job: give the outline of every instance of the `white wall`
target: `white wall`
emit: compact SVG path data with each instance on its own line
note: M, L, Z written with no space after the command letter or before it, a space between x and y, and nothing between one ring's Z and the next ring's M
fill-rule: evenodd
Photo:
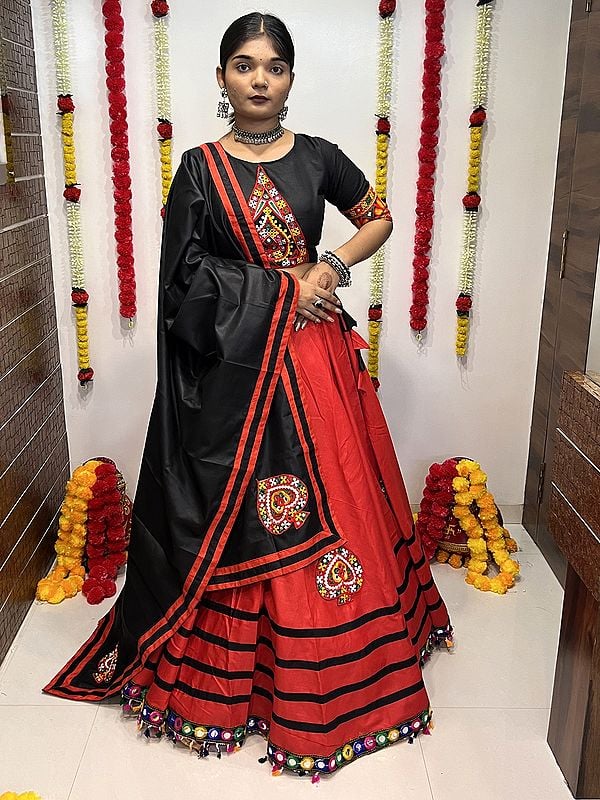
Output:
M481 461L500 504L522 503L563 86L570 0L546 0L543 13L525 13L521 3L497 0L495 7L489 123L485 137L479 259L472 335L467 368L459 367L454 355L455 300L461 239L461 199L465 191L472 62L476 0L448 0L446 30L447 57L444 72L429 334L425 345L417 347L408 328L418 138L424 2L400 0L396 23L392 166L389 199L395 218L385 290L380 392L411 498L418 503L427 466L450 455L468 455ZM114 458L132 486L135 482L154 388L155 299L160 230L160 192L154 116L152 21L146 0L126 0L125 7L126 67L133 190L134 236L139 312L135 331L123 330L118 316L101 9L97 0L72 0L72 66L79 182L82 186L83 233L90 306L90 343L96 379L91 390L81 390L77 384L62 187L62 159L55 102L51 25L48 0L32 0L47 186L69 438L73 465L98 454ZM290 100L289 128L335 140L372 178L374 166L374 117L376 78L377 2L360 0L280 0L262 9L278 14L290 25L297 47L296 81ZM256 7L240 0L211 4L180 0L173 4L170 24L175 165L183 150L220 136L226 128L215 116L218 93L214 77L221 34L231 19ZM354 268L354 286L345 291L345 303L365 336L369 270L365 264ZM327 216L323 244L333 249L353 233L351 225L332 209Z

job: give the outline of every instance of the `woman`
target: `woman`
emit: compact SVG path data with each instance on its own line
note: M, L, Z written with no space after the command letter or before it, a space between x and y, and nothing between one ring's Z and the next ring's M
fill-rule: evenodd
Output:
M169 192L162 243L158 335L158 383L136 495L126 584L118 601L80 650L44 691L79 700L97 700L121 693L126 710L137 712L146 736L166 734L204 755L241 746L249 732L265 735L270 764L302 774L327 774L362 755L427 729L431 715L420 667L434 646L450 640L450 622L413 529L411 512L386 424L359 350L369 346L351 328L357 323L343 310L334 290L349 282L349 267L369 257L391 235L391 218L384 201L376 196L362 173L333 143L282 129L280 119L293 82L294 47L286 27L276 17L254 13L236 20L223 36L217 82L234 110L234 128L219 141L186 151ZM359 229L345 244L316 258L326 199L338 207Z

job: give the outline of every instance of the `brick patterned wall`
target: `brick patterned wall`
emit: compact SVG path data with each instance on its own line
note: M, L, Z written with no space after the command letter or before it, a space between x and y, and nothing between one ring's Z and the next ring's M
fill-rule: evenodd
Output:
M66 434L51 263L32 28L29 0L0 0L0 46L6 67L16 184L0 186L0 663L4 657L34 597L37 581L52 563L58 513L69 471L69 457Z

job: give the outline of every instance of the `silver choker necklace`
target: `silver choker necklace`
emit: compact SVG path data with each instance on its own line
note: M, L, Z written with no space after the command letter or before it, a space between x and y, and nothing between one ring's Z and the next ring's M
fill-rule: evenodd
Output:
M284 129L279 122L276 127L271 130L263 132L252 132L243 130L239 128L234 124L232 128L235 141L253 145L262 145L274 142L284 135Z

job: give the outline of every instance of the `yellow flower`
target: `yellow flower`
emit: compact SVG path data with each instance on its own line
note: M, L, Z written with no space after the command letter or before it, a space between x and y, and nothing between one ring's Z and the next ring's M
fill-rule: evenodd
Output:
M510 575L514 575L518 574L520 570L520 566L518 562L512 559L508 558L502 563L502 571Z
M485 484L487 480L487 475L480 469L475 469L471 472L470 479L472 484Z
M438 549L436 553L436 561L439 563L446 563L448 560L449 556L447 552L443 550L439 549Z
M471 515L471 513L468 507L455 505L453 508L453 514L458 520L466 518Z
M469 482L466 478L462 477L455 477L452 482L453 489L458 492L464 492L469 490Z
M482 574L486 571L487 567L487 561L471 558L467 564L468 569L473 572L478 574Z
M452 554L448 560L448 562L452 567L456 569L460 568L463 564L462 557L457 554Z
M472 495L468 492L458 492L455 496L455 501L457 505L470 506L473 501Z

